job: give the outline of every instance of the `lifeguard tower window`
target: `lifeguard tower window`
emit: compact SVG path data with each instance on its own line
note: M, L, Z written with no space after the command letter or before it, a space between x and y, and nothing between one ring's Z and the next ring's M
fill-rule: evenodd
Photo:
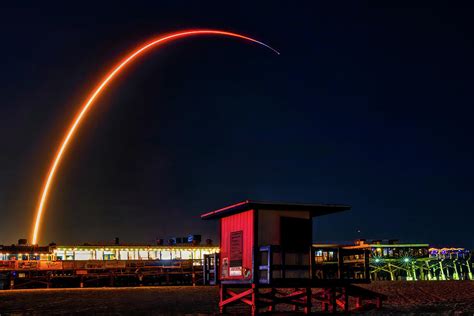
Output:
M243 262L243 230L235 231L230 233L230 261L229 276L242 276L243 268L242 270Z
M281 237L280 244L285 251L293 251L304 252L309 251L312 244L312 220L308 219L291 217L281 217L280 222L280 235Z

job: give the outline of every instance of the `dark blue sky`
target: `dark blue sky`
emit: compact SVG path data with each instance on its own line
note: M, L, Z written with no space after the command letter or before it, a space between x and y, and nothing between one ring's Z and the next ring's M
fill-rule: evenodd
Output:
M1 45L0 100L0 243L7 244L29 234L42 180L63 133L88 92L119 58L142 42L163 33L188 28L217 28L244 33L266 42L282 51L279 57L260 47L234 39L204 37L179 41L155 51L130 68L97 103L63 161L46 212L41 241L62 243L110 240L119 235L123 241L148 242L155 238L198 233L215 238L218 225L200 221L200 213L245 199L351 204L352 211L319 219L316 225L316 240L350 240L358 237L385 238L473 247L474 153L472 142L474 44L473 9L457 2L453 8L428 2L410 8L377 2L323 3L312 1L283 5L272 2L201 3L133 1L128 4L80 2L70 4L0 8Z

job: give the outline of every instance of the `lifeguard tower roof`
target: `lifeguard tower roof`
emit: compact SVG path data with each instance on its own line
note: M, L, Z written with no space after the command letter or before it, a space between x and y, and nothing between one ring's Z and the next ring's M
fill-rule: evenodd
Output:
M350 210L352 206L339 204L313 204L291 203L287 203L263 201L247 200L222 208L201 215L201 219L205 220L212 219L216 219L250 210L255 209L262 211L275 211L279 210L292 211L309 211L312 218L313 217L320 216L343 211Z

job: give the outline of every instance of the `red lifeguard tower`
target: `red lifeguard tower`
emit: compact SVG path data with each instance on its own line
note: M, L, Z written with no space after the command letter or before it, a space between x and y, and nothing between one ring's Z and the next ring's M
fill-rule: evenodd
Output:
M296 204L252 201L249 200L200 215L203 220L218 219L220 224L220 253L215 268L220 289L219 311L223 313L229 304L240 302L250 305L253 316L262 309L273 311L278 303L291 304L295 310L302 308L305 313L310 313L313 300L319 300L324 310L336 311L337 305L344 310L349 310L349 295L357 296L359 306L361 298L376 299L372 294L361 288L352 286L353 283L370 283L368 251L358 249L345 249L327 246L323 249L331 259L321 262L316 260L316 251L323 251L312 246L313 217L349 210L351 206L343 205L315 204ZM320 292L313 292L313 288L320 288Z

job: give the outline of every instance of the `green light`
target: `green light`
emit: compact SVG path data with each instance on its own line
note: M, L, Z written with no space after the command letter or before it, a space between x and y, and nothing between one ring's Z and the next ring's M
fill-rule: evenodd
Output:
M380 261L379 257L378 259L377 257L375 260L376 263L379 263Z
M410 260L410 258L406 257L402 260L406 263L408 263Z

